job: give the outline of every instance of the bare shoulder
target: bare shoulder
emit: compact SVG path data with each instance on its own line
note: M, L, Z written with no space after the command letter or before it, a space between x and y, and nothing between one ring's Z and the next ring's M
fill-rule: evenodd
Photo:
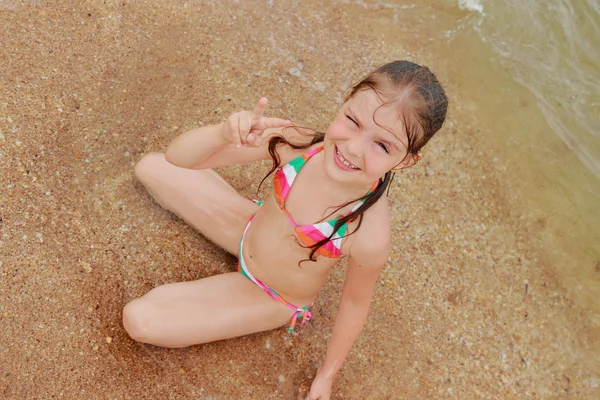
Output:
M381 266L387 262L389 252L391 237L390 218L389 203L387 197L384 195L371 207L363 214L363 220L356 234L350 236L349 249L349 255L352 259L363 261L369 264Z

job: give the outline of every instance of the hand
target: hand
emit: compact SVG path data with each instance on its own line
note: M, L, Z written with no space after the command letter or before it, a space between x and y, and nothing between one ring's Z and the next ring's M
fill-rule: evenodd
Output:
M308 395L306 400L330 400L332 390L333 378L327 378L319 374L319 370L316 376L313 381Z
M291 121L278 118L267 118L263 116L264 111L268 103L268 99L263 97L256 104L253 111L242 111L231 115L225 123L223 135L225 139L233 143L238 147L247 146L260 147L263 141L262 136L266 128L272 128L289 126Z

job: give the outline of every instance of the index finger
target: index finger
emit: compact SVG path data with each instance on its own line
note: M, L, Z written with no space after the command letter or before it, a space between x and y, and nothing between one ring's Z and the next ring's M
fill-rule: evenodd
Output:
M261 118L268 103L268 99L266 97L262 97L257 103L252 111L253 119L257 119Z
M269 118L263 118L260 122L260 127L265 129L268 128L273 128L289 126L293 123L289 120L278 118L271 117Z

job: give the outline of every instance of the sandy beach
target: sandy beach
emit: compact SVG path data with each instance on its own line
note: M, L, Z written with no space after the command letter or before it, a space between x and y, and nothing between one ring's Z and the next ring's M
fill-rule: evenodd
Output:
M546 229L553 216L530 212L512 190L512 182L491 148L481 146L477 99L467 98L447 65L417 33L411 36L381 24L388 10L333 2L301 1L158 1L91 2L0 1L0 397L4 399L303 399L325 351L339 299L346 264L339 265L315 302L312 322L290 337L284 329L185 349L169 350L133 342L120 325L123 304L161 284L201 278L234 269L237 261L154 202L133 176L133 165L148 151L163 151L175 136L196 126L219 122L235 111L248 108L262 95L271 99L267 112L322 131L336 112L345 89L373 67L396 58L427 64L447 85L451 107L446 125L423 151L425 157L416 167L396 175L390 192L394 235L389 263L381 274L367 325L335 382L333 399L600 399L600 315L597 299L566 288L555 271L575 261ZM243 194L253 198L268 164L224 168L218 171ZM589 281L600 287L600 261L585 260Z

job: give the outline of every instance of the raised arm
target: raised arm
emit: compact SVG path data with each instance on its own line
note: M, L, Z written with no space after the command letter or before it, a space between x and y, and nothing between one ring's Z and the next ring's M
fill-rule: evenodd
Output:
M311 387L308 399L315 400L329 400L331 393L331 389L334 377L341 367L349 352L360 333L367 318L374 289L379 273L386 263L389 250L389 241L381 237L381 233L376 234L382 241L370 241L374 246L367 243L355 243L348 260L348 269L344 284L340 303L334 324L332 336L329 341L323 364L319 369Z
M277 118L266 118L263 114L268 102L267 98L261 98L255 106L253 111L244 111L232 114L227 121L220 124L197 128L184 133L173 140L167 149L166 156L167 161L177 166L192 169L203 169L235 164L241 164L269 158L268 149L264 140L268 135L281 132L281 128L290 125L290 121Z

